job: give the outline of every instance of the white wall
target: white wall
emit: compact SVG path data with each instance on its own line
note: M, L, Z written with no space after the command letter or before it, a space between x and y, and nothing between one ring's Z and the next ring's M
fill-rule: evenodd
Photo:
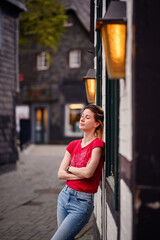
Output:
M120 154L124 156L128 161L132 161L132 12L133 0L126 0L127 10L127 35L126 58L126 80L120 80L120 123L119 150ZM126 184L122 179L120 182L120 240L132 240L132 217L133 219L132 212L132 194L130 190Z
M102 235L102 226L101 228L102 224L102 214L101 216L102 209L101 200L101 196L102 192L101 192L100 188L98 188L98 192L94 195L94 214L96 219L96 223L101 237Z
M132 160L132 1L134 0L128 0L126 1L127 9L127 38L126 59L126 79L124 80L120 79L120 121L119 148L119 152L124 156L130 161Z
M106 227L107 231L107 240L117 240L117 227L113 218L109 207L108 206L107 204L107 229Z
M120 182L120 200L121 198L120 205L120 210L121 208L120 215L120 239L123 240L131 240L132 238L132 195L128 187L122 179Z

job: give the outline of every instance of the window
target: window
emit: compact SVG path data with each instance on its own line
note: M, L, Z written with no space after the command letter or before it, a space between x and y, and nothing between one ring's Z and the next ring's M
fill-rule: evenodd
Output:
M106 166L106 173L107 189L107 193L109 197L110 195L110 201L108 201L108 205L109 204L111 209L118 210L118 204L119 198L118 200L119 193L118 184L119 178L118 174L119 154L119 114L119 80L114 79L116 80L113 81L109 80L106 72ZM111 0L107 0L106 4L106 8L108 8L108 6Z
M81 66L81 50L71 50L69 53L69 68L80 68Z
M83 133L79 128L79 121L84 108L84 104L80 104L82 103L78 104L66 104L65 109L65 136L71 136L80 137L84 134Z
M39 71L43 70L47 70L49 67L49 52L45 51L41 52L41 53L37 55L37 70Z
M106 97L107 95L106 102L106 147L107 151L106 152L106 165L107 163L106 170L107 170L106 174L108 186L108 189L110 189L112 194L112 199L113 199L112 203L111 203L115 210L118 210L118 190L119 192L118 185L118 158L119 138L119 81L117 80L112 81L107 79L106 80Z
M118 156L119 140L119 80L109 80L106 72L106 84L105 82L106 88L106 104L105 102L106 108L105 110L106 114L105 122L106 128L106 145L105 143L106 149L105 159L106 165L106 182L105 187L106 185L107 202L114 217L115 216L114 212L118 210L118 198L119 194L118 183L119 178L118 173L118 166L119 160ZM97 62L97 86L96 103L102 107L102 49L102 43L101 36L100 32L97 32L97 44L96 48ZM102 18L102 10L103 6L102 5L103 1L97 0L97 18ZM106 8L107 8L111 0L106 0Z
M72 16L69 16L67 20L65 22L64 27L72 27L74 24L74 20Z

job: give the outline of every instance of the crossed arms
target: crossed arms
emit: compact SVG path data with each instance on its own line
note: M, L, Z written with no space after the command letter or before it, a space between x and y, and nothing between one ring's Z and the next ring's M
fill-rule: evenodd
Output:
M59 179L72 180L80 180L86 178L91 178L93 175L99 163L101 156L102 152L102 148L101 147L97 147L92 150L92 152L91 159L87 165L86 166L86 167L77 168L77 167L70 166L69 171L72 173L68 173L67 174L66 169L70 164L71 160L71 154L67 151L66 150L65 155L60 166L58 173L58 177Z

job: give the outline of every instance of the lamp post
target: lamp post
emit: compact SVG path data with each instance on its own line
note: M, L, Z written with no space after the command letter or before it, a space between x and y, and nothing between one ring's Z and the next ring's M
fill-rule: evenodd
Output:
M96 27L96 31L101 31L105 53L105 57L106 61L107 71L109 79L125 78L125 66L126 44L126 2L118 1L111 1L111 2L106 13L105 12L104 18L98 19L97 18Z
M85 80L85 85L87 97L88 102L90 103L94 103L95 101L96 84L96 78L95 69L89 69L86 75L86 76L83 77L84 82Z

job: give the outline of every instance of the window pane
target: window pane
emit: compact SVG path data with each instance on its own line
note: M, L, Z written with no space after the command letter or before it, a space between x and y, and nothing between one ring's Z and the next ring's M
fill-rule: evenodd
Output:
M68 104L66 105L65 114L65 135L68 136L82 136L82 132L79 128L79 122L84 106L84 104Z
M69 52L69 67L72 68L79 68L81 65L81 51L79 50L73 50Z
M72 27L74 24L74 20L72 16L69 16L67 20L65 22L64 27Z
M40 52L42 53L38 54L37 59L37 70L47 70L49 67L49 53L47 52Z

